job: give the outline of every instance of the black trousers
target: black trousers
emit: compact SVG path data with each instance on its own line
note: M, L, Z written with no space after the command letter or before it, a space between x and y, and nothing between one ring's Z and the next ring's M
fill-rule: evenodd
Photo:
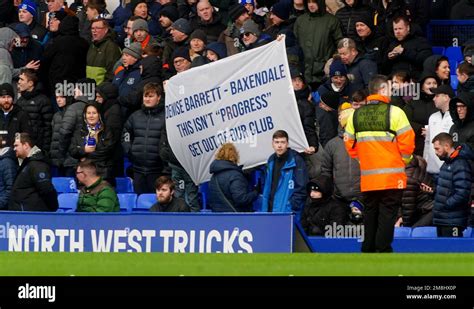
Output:
M390 189L388 190L368 191L363 193L362 199L364 204L363 218L364 226L364 239L362 245L362 252L393 252L392 245L391 247L394 235L394 225L397 219L397 214L402 202L402 198L403 190L397 189Z
M463 232L465 228L464 227L454 226L437 226L437 236L440 237L463 237Z
M155 193L155 183L156 179L160 177L162 175L160 173L144 174L134 171L133 176L134 176L133 181L134 190L137 195L144 193Z

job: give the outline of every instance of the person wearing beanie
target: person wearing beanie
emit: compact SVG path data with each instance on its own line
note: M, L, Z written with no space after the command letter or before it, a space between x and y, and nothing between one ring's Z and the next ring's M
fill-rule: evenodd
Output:
M333 91L330 91L321 96L321 100L316 108L316 118L320 128L319 133L319 141L324 148L326 143L334 137L338 135L338 107L341 102L341 98L339 94Z
M347 70L347 74L351 76L351 80L350 84L351 90L349 93L351 96L354 91L368 87L368 84L372 76L376 75L378 72L377 64L373 60L365 58L357 49L355 42L349 38L344 38L338 43L337 50L341 58L341 62L346 66Z
M37 6L35 2L31 0L24 0L18 8L18 17L19 21L25 24L29 27L31 33L31 37L37 41L42 42L47 33L47 29L37 22L38 14L37 10Z
M151 39L151 37L149 34L149 30L148 25L146 21L140 18L134 21L133 20L132 29L133 38L134 42L139 42L141 45L142 49L146 47L149 43Z
M174 22L179 18L179 14L178 10L175 6L171 5L169 5L162 8L159 13L159 20L158 18L161 27L163 28L164 32L162 35L162 38L165 39L169 37L172 24Z
M349 210L348 206L334 197L333 196L333 185L332 176L320 175L309 182L307 186L307 191L308 197L306 202L301 220L302 227L304 228L307 235L318 236L324 236L327 230L326 227L334 224L338 226L344 226L349 221Z
M21 109L18 105L14 104L15 93L13 87L10 83L4 83L0 85L0 107L2 110L2 117L0 117L0 126L2 130L7 131L7 135L4 139L7 146L13 146L14 140L17 133L23 132L32 133L31 128L32 128L29 123L30 121L27 113Z
M261 32L258 26L252 19L245 21L241 29L240 28L241 35L241 39L245 47L245 50L248 50L259 47L271 42L272 38L267 34Z
M193 59L198 56L202 56L203 53L207 44L207 37L204 31L197 29L190 35L189 40L190 50L191 56L191 60L195 60Z
M132 14L132 16L138 16L146 20L148 17L148 8L146 0L132 0L130 3L130 10Z
M188 40L189 36L193 31L190 25L189 21L183 18L180 18L172 24L170 28L171 40L165 41L165 46L163 52L163 68L169 71L170 75L174 73L174 66L172 57L174 50L180 47L188 47Z
M326 5L324 1L320 0L309 0L304 2L308 11L296 19L293 30L299 45L302 49L304 55L305 71L304 73L306 81L312 89L316 90L322 84L325 79L324 67L326 63L336 52L336 42L343 38L341 30L341 26L339 21L335 16L331 15L326 12Z
M185 35L189 36L192 33L193 29L190 24L189 21L183 18L180 18L174 22L173 23L171 27L172 27L172 30L180 32Z
M291 7L290 7L289 3L283 2L277 2L271 7L269 19L271 25L263 31L272 37L272 39L276 39L280 34L285 34L288 32L292 32L291 28L292 28L294 20L289 21Z
M173 53L172 59L174 67L177 73L180 73L189 69L190 69L192 61L190 57L189 51L188 49L184 47L179 47L181 48L176 49Z
M354 39L356 38L356 26L355 28L356 19L358 19L362 16L372 16L372 21L374 14L374 10L368 6L363 4L363 0L344 0L345 6L337 11L335 15L339 20L341 22L342 30L344 37L348 37ZM373 26L373 20L372 23Z
M17 33L20 38L19 44L15 47L11 53L12 58L13 62L15 68L21 68L26 66L29 62L34 61L39 61L42 57L43 49L40 42L31 38L31 33L29 27L23 23L19 22L10 25L11 28Z
M213 62L224 58L227 57L226 45L224 43L216 42L210 42L206 47L206 56L209 61Z
M247 9L243 6L238 4L235 4L229 8L229 16L232 22L235 22L241 15L245 14L249 14Z
M226 47L226 54L230 56L236 54L245 50L244 46L240 39L240 31L245 21L250 20L251 18L248 12L243 5L234 4L236 5L230 7L229 12L232 23L229 23L228 27L224 31L221 36L219 40L224 42Z
M355 24L356 34L355 40L358 50L362 51L365 55L367 57L376 62L378 67L383 70L386 65L384 62L385 60L385 56L387 53L386 49L389 43L388 37L377 32L374 23L373 16L366 14L359 14L355 20Z
M130 46L123 49L122 54L133 57L136 60L140 60L142 57L142 49L140 43L135 42L130 45ZM133 60L129 60L129 58L125 58L128 60L123 59L123 63L124 67L126 67L134 64Z
M329 68L329 79L324 82L317 90L318 95L320 97L328 92L332 91L338 93L340 96L341 101L345 100L349 100L351 91L350 82L347 76L347 72L346 67L338 57L337 59L333 60ZM316 99L318 96L314 96Z

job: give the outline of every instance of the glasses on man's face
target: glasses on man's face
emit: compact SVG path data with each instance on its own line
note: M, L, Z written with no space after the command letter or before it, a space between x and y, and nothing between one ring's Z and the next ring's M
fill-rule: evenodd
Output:
M468 107L465 105L456 105L456 108L459 109L465 109Z

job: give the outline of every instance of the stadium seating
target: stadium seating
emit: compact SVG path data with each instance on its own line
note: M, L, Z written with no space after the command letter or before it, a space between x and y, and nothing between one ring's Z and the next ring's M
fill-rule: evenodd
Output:
M456 91L457 89L457 85L458 87L459 82L457 78L457 75L451 75L450 80L451 78L451 87L454 88L452 89Z
M52 183L54 187L58 193L77 193L77 186L75 181L74 178L70 177L52 177Z
M463 56L462 52L461 47L455 46L451 46L446 49L444 56L445 55L449 60L451 74L455 74L458 64L462 62L463 60Z
M142 194L138 196L137 202L135 208L134 207L133 211L149 211L149 210L153 204L157 202L157 199L155 194L149 193L147 194Z
M133 183L131 178L129 177L117 177L116 180L116 192L119 193L134 193Z
M59 207L58 212L73 212L76 210L77 206L78 198L79 194L77 193L62 193L58 195L58 199Z
M253 202L253 209L256 211L261 211L262 207L263 197L264 196L260 194L257 199Z
M409 227L395 227L394 236L394 238L403 238L410 237L411 235L412 229Z
M120 208L120 212L128 212L128 213L132 212L132 209L135 208L136 203L137 199L137 195L134 193L121 193L117 194L119 200Z
M437 232L436 227L428 226L424 226L426 227L419 227L413 228L411 236L414 238L436 238L437 236Z
M474 229L472 227L468 227L468 228L464 230L463 235L463 237L469 238L470 237L474 237Z
M433 46L432 48L433 54L438 55L444 55L445 51L446 48L442 46Z
M199 185L199 193L201 197L202 205L202 210L206 211L208 209L208 205L209 187L209 182L206 182Z

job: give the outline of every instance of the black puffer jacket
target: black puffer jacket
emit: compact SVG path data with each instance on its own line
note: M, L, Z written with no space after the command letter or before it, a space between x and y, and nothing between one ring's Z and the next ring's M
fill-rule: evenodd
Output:
M309 87L305 86L305 88L299 91L295 91L295 95L297 100L298 108L299 113L301 122L303 126L304 132L309 145L314 147L317 149L319 144L318 135L317 137L315 122L316 124L316 116L315 107L308 99L310 92Z
M405 171L407 175L407 188L403 191L401 212L402 210L403 225L410 227L417 222L421 215L423 215L431 211L433 207L434 200L432 195L422 191L421 192L420 183L430 184L431 182L430 176L427 174L426 170L427 162L420 156L414 155L413 160L406 166Z
M50 167L44 154L39 148L33 147L31 156L23 160L12 188L12 195L9 207L9 210L18 211L56 211L58 208L57 193L51 181Z
M129 117L124 126L122 144L125 152L128 156L133 165L134 170L140 173L157 173L162 171L163 165L160 155L160 138L165 127L165 120L164 105L160 102L156 107L150 108L142 106L141 110L135 112Z
M21 93L21 97L17 100L16 104L20 106L28 114L31 126L33 128L32 137L38 147L44 151L49 152L51 143L52 131L51 123L53 115L53 109L50 100L36 89L30 92L26 91Z
M22 108L15 104L10 112L6 115L3 113L1 113L0 118L0 130L9 132L7 134L6 146L13 146L14 141L16 133L20 133L24 132L32 134L32 128L30 125L28 114L22 110Z
M66 110L69 107L66 105L54 114L51 124L53 131L51 140L50 153L50 157L52 165L58 167L62 166L64 161L64 155L61 151L60 142L60 131L62 123L63 118Z

